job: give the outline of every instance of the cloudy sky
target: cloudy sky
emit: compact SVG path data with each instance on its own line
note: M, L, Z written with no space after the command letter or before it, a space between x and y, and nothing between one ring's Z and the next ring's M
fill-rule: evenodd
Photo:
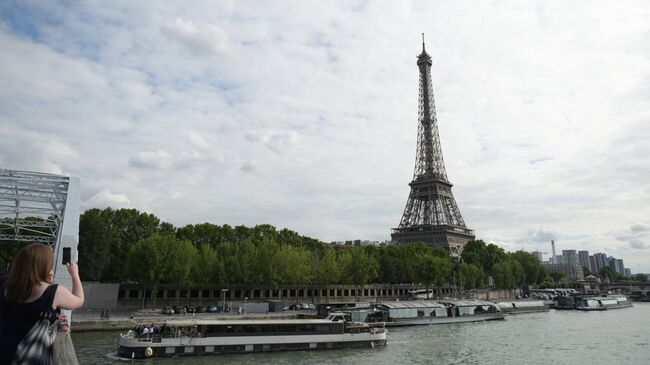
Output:
M150 212L176 225L206 222L235 225L268 223L327 241L357 239L386 240L402 215L414 166L417 125L418 70L415 57L421 50L420 32L426 34L427 50L433 57L432 75L444 158L457 202L469 227L481 238L510 250L550 250L550 240L555 238L558 249L600 251L623 259L633 272L650 272L650 3L643 1L245 1L0 1L0 167L74 175L81 179L83 207L131 207Z

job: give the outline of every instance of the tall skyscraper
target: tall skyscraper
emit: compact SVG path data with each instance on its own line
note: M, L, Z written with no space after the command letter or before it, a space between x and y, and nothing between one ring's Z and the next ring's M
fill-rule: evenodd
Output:
M589 251L583 250L579 251L578 252L578 259L580 264L585 267L590 271L594 271L591 266L589 258Z
M592 256L594 256L595 264L596 262L595 272L598 272L608 265L608 259L606 254L602 253L596 253Z
M576 250L562 250L563 262L565 264L573 265L579 263L578 256Z

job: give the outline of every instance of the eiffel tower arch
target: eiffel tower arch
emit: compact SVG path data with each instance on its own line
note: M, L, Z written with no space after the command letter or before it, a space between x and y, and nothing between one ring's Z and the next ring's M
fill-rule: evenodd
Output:
M448 180L443 158L437 122L431 75L432 58L426 53L423 35L422 52L417 58L417 63L419 70L419 90L418 131L415 166L413 178L410 184L411 190L401 219L398 227L392 229L391 237L393 242L397 244L421 241L448 249L453 256L459 256L465 243L475 238L474 232L467 228L452 192L452 184Z

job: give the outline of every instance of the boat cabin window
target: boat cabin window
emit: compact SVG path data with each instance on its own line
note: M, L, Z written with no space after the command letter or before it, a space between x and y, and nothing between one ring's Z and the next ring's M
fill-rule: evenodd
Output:
M204 327L206 337L234 336L262 336L310 334L326 334L339 333L343 332L343 322L333 322L331 323L300 323L282 324L272 323L240 325L208 325Z

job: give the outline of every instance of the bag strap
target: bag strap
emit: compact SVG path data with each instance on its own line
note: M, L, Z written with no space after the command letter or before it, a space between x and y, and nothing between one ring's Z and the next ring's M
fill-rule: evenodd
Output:
M44 293L45 301L47 306L47 310L42 313L42 318L48 318L52 324L57 318L60 312L59 308L53 309L52 310L52 306L55 295L58 288L58 284L52 284L46 288Z

